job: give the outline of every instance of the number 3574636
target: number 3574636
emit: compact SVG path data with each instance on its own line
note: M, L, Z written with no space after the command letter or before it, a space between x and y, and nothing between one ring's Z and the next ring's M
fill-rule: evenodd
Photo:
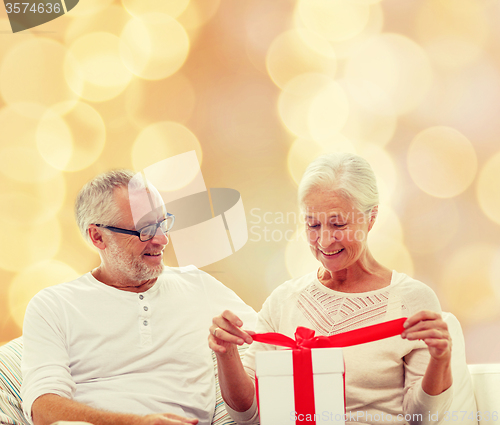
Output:
M8 14L16 14L49 13L61 13L62 9L61 4L57 2L53 3L47 2L49 3L6 3L6 9Z

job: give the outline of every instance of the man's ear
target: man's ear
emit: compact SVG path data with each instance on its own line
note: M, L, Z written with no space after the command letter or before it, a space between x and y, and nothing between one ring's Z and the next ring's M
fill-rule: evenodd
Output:
M103 234L102 230L98 227L92 224L88 227L88 232L90 239L94 246L101 250L103 250L106 248L106 244L103 239Z
M375 222L378 215L378 205L374 207L373 207L370 213L369 229L367 230L371 230Z

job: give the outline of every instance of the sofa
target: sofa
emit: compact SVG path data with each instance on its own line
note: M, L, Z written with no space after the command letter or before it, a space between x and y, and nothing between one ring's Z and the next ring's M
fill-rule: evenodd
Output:
M460 324L454 315L450 313L443 313L443 317L447 323L453 340L452 361L452 370L454 382L454 400L449 412L444 419L444 423L449 422L465 425L473 425L500 424L500 364L467 365L465 361L465 344ZM29 425L22 412L20 392L21 379L20 364L22 353L22 336L0 347L0 424L19 425ZM213 355L216 380L216 407L212 425L231 425L235 424L229 417L226 411L224 403L221 397L217 379L217 372L215 356ZM244 353L244 348L240 351L240 355Z

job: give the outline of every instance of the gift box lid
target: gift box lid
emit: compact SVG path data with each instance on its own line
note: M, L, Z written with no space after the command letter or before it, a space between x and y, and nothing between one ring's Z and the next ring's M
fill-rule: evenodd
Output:
M293 363L292 350L272 350L268 351L260 351L256 353L256 372L257 378L268 376L280 376L293 374ZM318 348L311 351L313 366L313 374L344 373L344 365L342 348Z

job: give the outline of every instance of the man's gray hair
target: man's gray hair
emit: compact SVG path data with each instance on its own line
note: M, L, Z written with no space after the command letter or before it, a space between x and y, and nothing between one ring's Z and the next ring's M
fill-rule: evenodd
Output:
M114 200L114 190L122 187L127 188L135 173L129 170L114 170L99 175L85 185L80 191L77 197L75 205L75 213L78 226L81 233L90 244L91 242L88 232L90 224L116 225L121 220L121 212L116 204Z
M375 175L369 163L363 158L357 155L343 152L326 154L319 157L309 164L300 182L298 190L299 205L302 206L309 193L317 189L337 192L341 196L352 202L354 206L362 212L367 213L379 204L379 195Z

